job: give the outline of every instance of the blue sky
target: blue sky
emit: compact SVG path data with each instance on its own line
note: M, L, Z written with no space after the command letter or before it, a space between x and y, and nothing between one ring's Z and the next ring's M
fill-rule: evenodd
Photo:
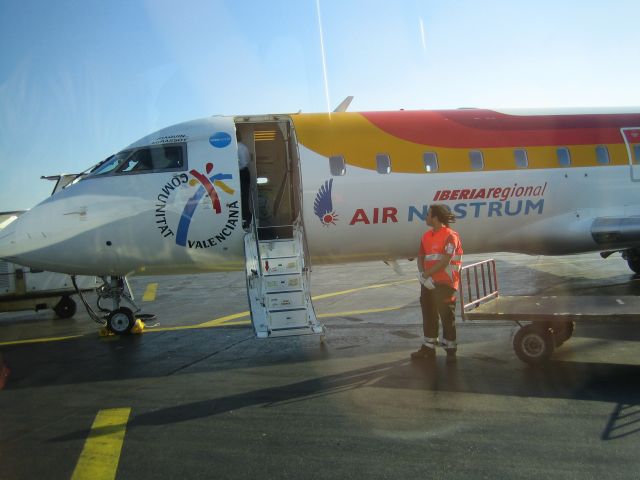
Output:
M640 106L639 69L635 44L640 2L615 0L460 1L378 0L137 0L0 0L0 211L29 208L47 197L53 184L39 179L41 175L79 172L154 130L179 122L216 114L235 114L327 111L348 95L355 95L350 111L474 107ZM321 47L318 8L321 14L324 61Z

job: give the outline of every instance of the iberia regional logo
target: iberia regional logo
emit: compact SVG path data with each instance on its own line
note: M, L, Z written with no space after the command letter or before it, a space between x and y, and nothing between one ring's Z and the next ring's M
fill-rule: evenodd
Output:
M314 213L320 220L324 226L335 225L338 220L338 214L333 210L332 201L332 185L333 179L330 179L323 184L318 191L314 203Z
M191 248L209 248L219 245L227 239L235 229L240 219L240 210L237 200L226 204L228 215L227 219L222 229L214 235L196 239L190 238L189 233L193 218L205 194L210 199L212 211L216 216L222 214L223 208L217 188L226 194L233 195L236 191L224 182L233 178L232 174L220 173L212 173L214 168L213 163L207 163L205 167L205 174L194 169L189 170L190 177L185 173L177 175L164 185L161 192L158 196L155 213L157 226L161 234L165 237L175 236L175 243L180 246ZM181 213L175 233L168 221L166 215L166 206L174 189L186 186L197 187L195 191L188 199Z

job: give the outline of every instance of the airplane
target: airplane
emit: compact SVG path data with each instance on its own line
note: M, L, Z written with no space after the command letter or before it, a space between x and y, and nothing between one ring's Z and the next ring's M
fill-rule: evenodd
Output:
M446 204L457 217L456 225L466 253L501 252L552 255L599 251L603 257L620 251L633 271L640 274L640 110L627 109L515 110L506 111L475 109L373 112L346 112L350 96L334 112L229 116L214 116L170 126L142 138L79 175L64 177L63 187L0 231L0 258L48 271L101 277L104 283L98 291L108 328L118 334L130 333L137 311L121 304L123 300L133 304L125 292L126 276L245 270L253 329L257 338L323 333L324 327L316 318L310 295L311 265L377 260L391 263L416 256L429 204ZM239 176L237 136L243 140L250 153L251 185L242 192ZM251 212L248 228L243 227L242 194Z
M0 260L0 313L14 311L52 309L58 318L71 318L76 313L76 304L71 295L76 292L68 275L31 269L9 262ZM91 291L98 286L95 277L76 277L76 286L83 292ZM13 211L11 212L0 212L0 231L21 215L24 211Z

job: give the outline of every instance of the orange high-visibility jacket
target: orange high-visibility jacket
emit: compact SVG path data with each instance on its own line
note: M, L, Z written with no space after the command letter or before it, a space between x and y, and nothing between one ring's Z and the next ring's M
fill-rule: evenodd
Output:
M448 227L444 226L436 233L432 230L425 232L421 240L420 250L419 254L424 256L424 269L426 270L432 267L446 255L451 255L451 261L445 268L431 275L431 277L436 284L444 284L458 290L463 252L458 233Z

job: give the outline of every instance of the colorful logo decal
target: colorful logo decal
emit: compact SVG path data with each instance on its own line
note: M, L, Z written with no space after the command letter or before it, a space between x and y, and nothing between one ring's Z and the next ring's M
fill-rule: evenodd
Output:
M217 132L210 136L209 141L211 145L217 148L223 148L227 146L231 143L231 137L228 133L224 132Z
M332 185L333 179L330 179L323 184L318 191L314 203L314 213L320 220L324 226L335 225L339 215L333 210L331 192L332 194Z
M161 193L157 197L158 202L155 209L156 224L162 236L167 237L175 236L177 245L190 248L207 248L219 245L231 235L239 221L239 211L238 200L227 204L228 216L226 223L219 233L205 239L190 239L188 235L191 222L197 208L205 194L209 197L215 215L221 214L223 209L216 187L229 195L233 195L235 191L223 181L234 178L231 174L220 173L211 175L214 167L212 163L206 163L206 175L194 169L190 170L191 178L185 173L174 176L162 189ZM182 212L175 233L167 221L166 214L166 207L173 189L188 185L192 187L198 187L188 200Z

